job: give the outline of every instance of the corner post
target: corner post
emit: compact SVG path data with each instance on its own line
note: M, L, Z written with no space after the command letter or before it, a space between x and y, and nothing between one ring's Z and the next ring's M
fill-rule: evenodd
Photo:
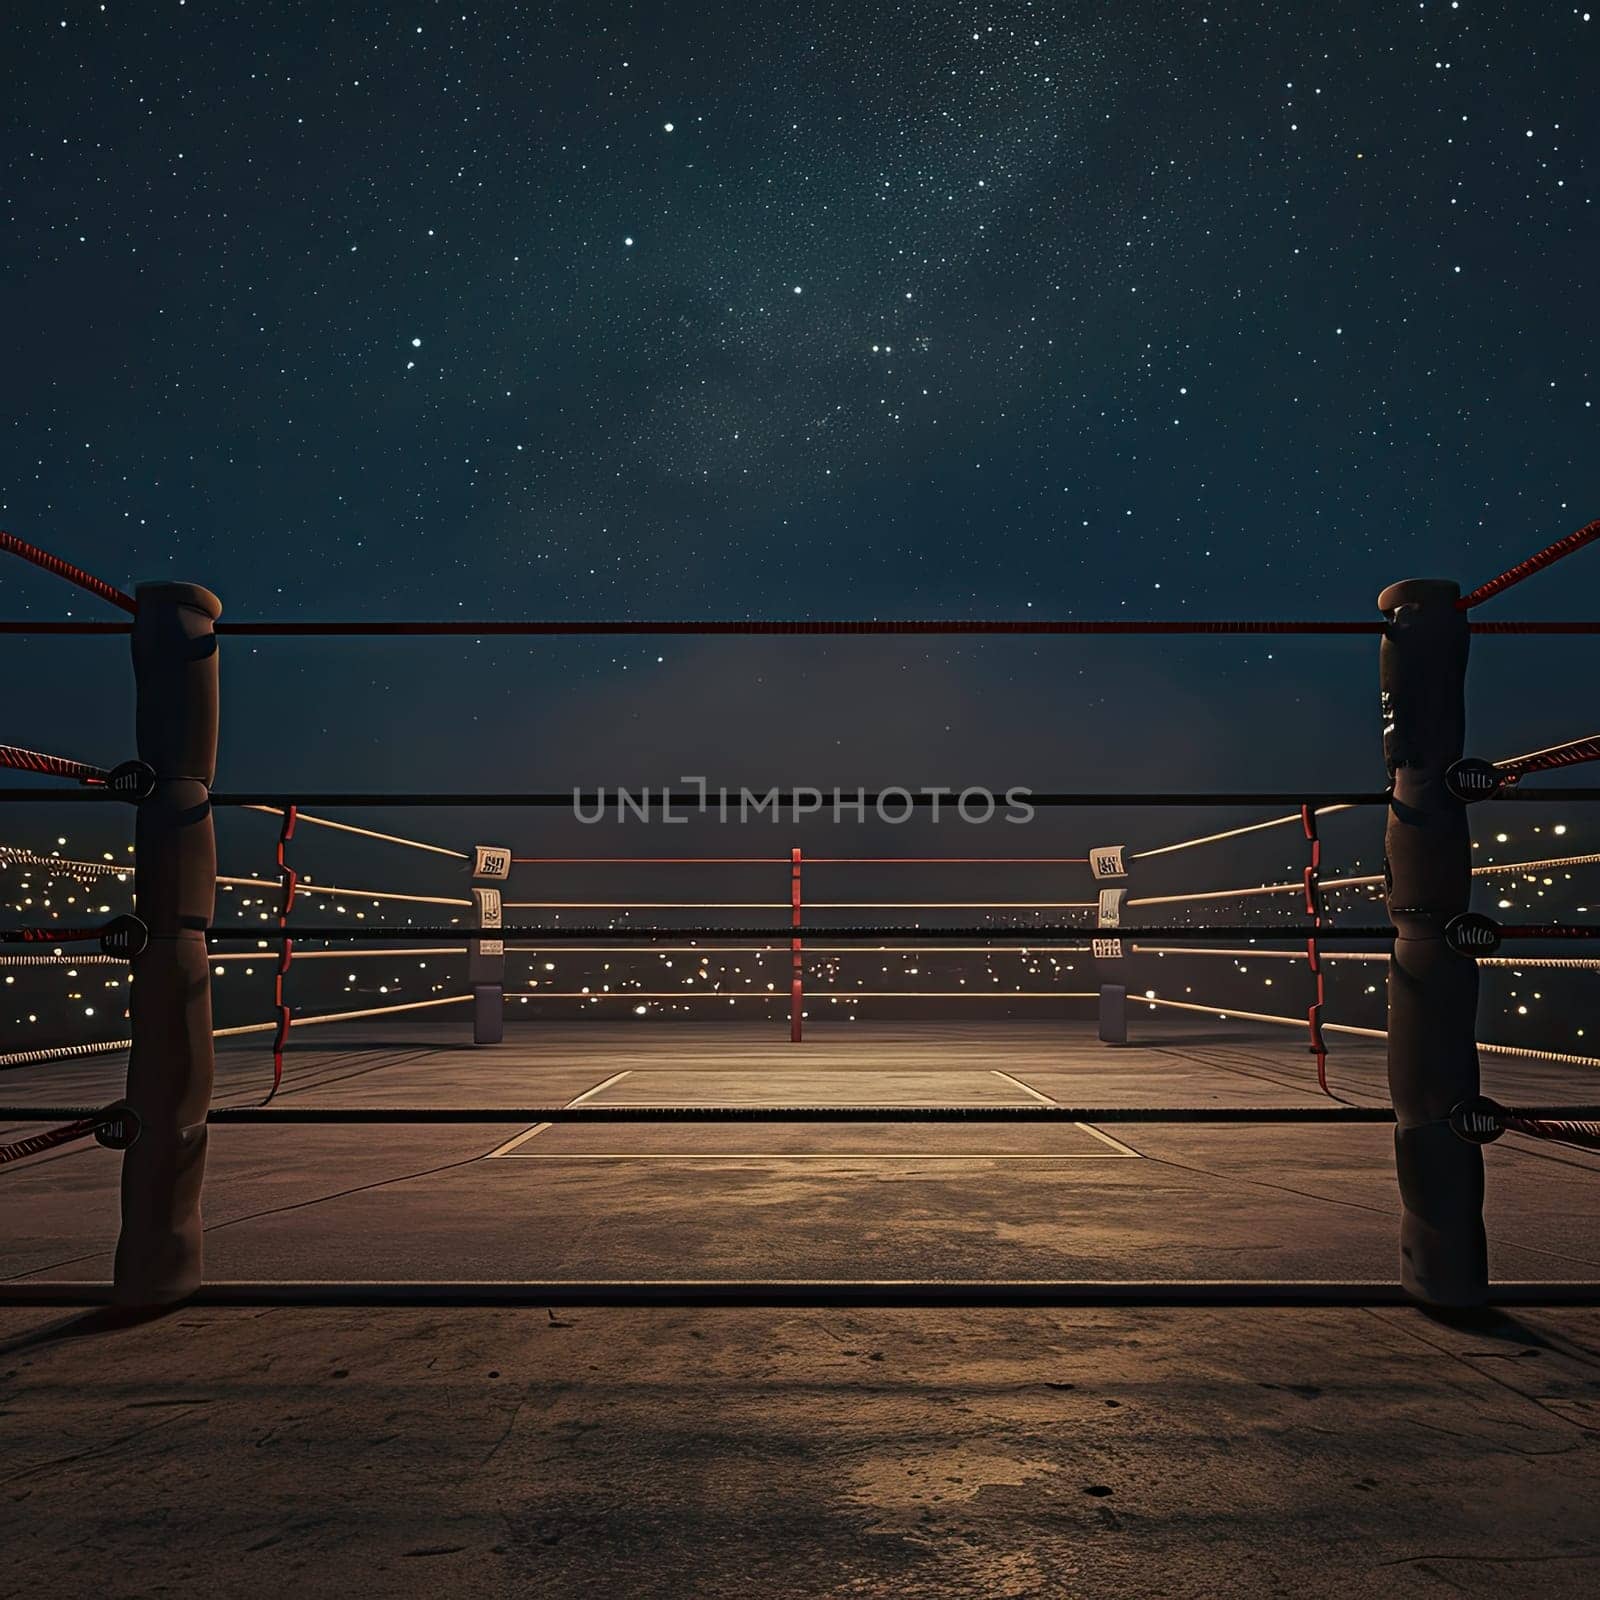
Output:
M500 1044L504 1037L504 942L501 936L473 939L469 944L469 984L473 1000L473 1045ZM500 885L509 877L511 854L510 848L478 845L474 848L472 894L477 930L500 930L503 925L503 911Z
M148 929L149 944L132 962L130 996L131 1046L125 1096L140 1118L141 1134L124 1155L121 1179L121 1226L114 1263L115 1299L122 1305L151 1306L180 1300L200 1286L203 1275L201 1196L214 1065L209 954L205 937L215 909L216 851L209 792L215 776L219 713L218 655L213 625L223 609L217 597L197 584L139 584L131 644L136 686L137 756L155 771L154 788L137 809L134 888L137 913Z
M1462 755L1465 732L1465 683L1470 634L1455 582L1409 579L1383 590L1377 601L1386 623L1380 654L1385 763L1393 786L1385 833L1385 878L1388 913L1396 933L1388 969L1387 1075L1396 1116L1396 1164L1402 1202L1401 1283L1407 1292L1427 1304L1460 1307L1481 1305L1487 1297L1487 1249L1483 1222L1484 1174L1481 1149L1454 1136L1447 1120L1454 1105L1479 1093L1479 1061L1475 1042L1478 978L1475 962L1453 951L1445 940L1446 924L1469 907L1472 851L1465 805L1446 788L1445 771Z
M1098 1037L1101 1043L1124 1045L1128 1042L1127 1013L1126 949L1118 932L1127 892L1126 847L1120 844L1090 848L1089 863L1097 887L1096 932L1090 943L1098 990ZM1117 887L1101 886L1113 880Z

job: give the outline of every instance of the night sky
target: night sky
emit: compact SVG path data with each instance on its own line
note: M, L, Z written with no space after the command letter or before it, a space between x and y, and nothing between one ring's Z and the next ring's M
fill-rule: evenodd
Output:
M1433 3L670 6L19 3L3 21L5 449L0 524L117 583L183 577L216 589L230 617L1367 617L1386 582L1423 573L1475 584L1600 513L1597 139L1600 26L1580 7ZM1382 785L1374 640L226 641L222 783L471 788L628 782L979 783L1057 787ZM0 639L8 741L109 762L131 753L124 642ZM1496 757L1594 731L1594 641L1509 640L1474 649L1472 749ZM1600 554L1589 552L1494 603L1496 618L1600 614ZM46 575L5 565L0 610L9 617L113 616ZM1038 851L1090 844L1060 815L1032 830ZM1175 819L1138 819L1097 832L1170 837ZM475 819L448 817L430 835L469 843ZM544 823L498 823L523 848ZM1343 851L1375 862L1375 834Z

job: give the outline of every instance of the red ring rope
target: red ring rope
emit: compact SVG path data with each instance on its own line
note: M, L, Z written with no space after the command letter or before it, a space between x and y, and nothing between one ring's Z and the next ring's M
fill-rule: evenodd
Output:
M0 768L34 772L45 775L75 779L86 784L102 784L108 776L107 770L93 765L0 743Z
M1497 770L1505 775L1504 782L1514 784L1524 775L1600 760L1600 735L1594 735L1495 764Z
M1600 537L1600 519L1550 545L1457 600L1457 608L1464 611L1476 606L1580 549Z
M9 552L104 599L130 613L137 613L137 603L132 597L77 567L0 529L0 551Z

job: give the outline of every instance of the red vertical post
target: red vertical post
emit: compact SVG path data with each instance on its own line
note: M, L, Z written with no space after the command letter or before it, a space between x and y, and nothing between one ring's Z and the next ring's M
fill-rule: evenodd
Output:
M791 942L790 1027L791 1042L798 1043L802 1041L802 1016L804 995L802 941L800 934L802 915L802 853L800 847L793 847L791 854L791 925L794 931Z
M285 1050L292 1022L292 1012L285 998L285 981L293 961L293 940L286 934L297 891L298 875L287 859L287 844L293 840L298 817L298 807L290 803L283 812L276 854L280 875L279 929L285 930L274 980L275 1027L272 1046L273 1078L271 1087L262 1104L270 1103L281 1086Z

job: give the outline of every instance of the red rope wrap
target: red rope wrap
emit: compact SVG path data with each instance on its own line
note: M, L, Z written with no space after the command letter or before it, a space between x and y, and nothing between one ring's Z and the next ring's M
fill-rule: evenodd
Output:
M1319 1088L1326 1095L1330 1094L1327 1082L1327 1053L1322 1023L1322 1016L1325 999L1325 978L1317 934L1323 922L1320 898L1321 843L1318 831L1315 807L1302 803L1301 817L1304 834L1309 846L1309 861L1303 872L1305 908L1313 929L1306 941L1308 965L1314 984L1314 998L1308 1009L1309 1048L1316 1061Z
M1600 520L1596 520L1533 555L1475 589L1457 601L1458 609L1467 611L1571 554L1600 537Z
M1523 775L1600 760L1600 735L1594 735L1504 762L1496 763L1496 768L1505 775L1504 782L1513 786Z
M90 592L131 614L137 614L137 603L132 597L77 567L0 529L0 550L14 554L29 562Z
M73 779L86 784L102 784L108 776L108 770L88 764L0 743L0 767Z
M275 1028L272 1047L273 1079L271 1087L261 1104L271 1103L282 1082L284 1052L291 1025L291 1011L284 998L285 979L291 967L293 956L293 940L286 936L283 941L274 981ZM293 837L298 815L298 807L290 805L284 809L276 851L276 861L280 871L281 890L278 923L280 929L286 929L295 898L299 876L286 860L286 846Z

